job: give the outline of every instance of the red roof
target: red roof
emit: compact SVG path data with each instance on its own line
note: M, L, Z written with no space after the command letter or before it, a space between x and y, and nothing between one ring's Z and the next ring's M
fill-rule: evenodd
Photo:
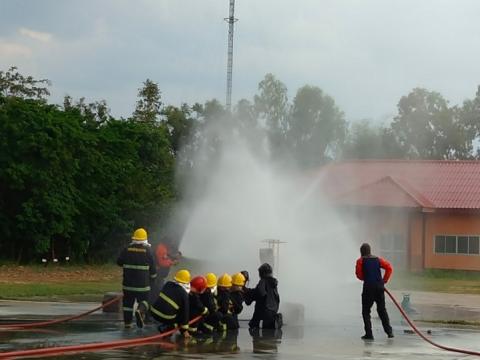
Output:
M337 202L345 204L376 206L438 208L461 209L480 209L480 161L438 161L423 160L419 161L407 160L361 160L329 164L320 169L316 174L319 178L320 188Z

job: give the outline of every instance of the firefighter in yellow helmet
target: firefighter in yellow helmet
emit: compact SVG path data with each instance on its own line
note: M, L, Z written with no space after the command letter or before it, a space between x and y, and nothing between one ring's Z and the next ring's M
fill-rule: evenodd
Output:
M244 296L244 291L246 280L244 275L240 272L232 275L232 287L230 292L230 296L232 304L232 308L231 310L237 326L239 326L238 321L238 314L242 313L243 308Z
M218 303L216 298L217 292L217 276L213 273L206 273L205 277L207 281L207 289L199 296L204 306L208 309L208 313L203 324L206 329L211 332L220 327L219 323L222 317L221 313L218 311L219 309Z
M188 270L183 269L178 271L174 277L174 281L168 281L163 287L156 301L150 308L150 313L153 319L154 319L160 323L158 329L161 333L172 329L178 324L180 331L184 337L189 338L190 336L188 329L189 329L189 297L191 276Z
M233 304L231 300L231 295L230 291L232 287L232 277L228 274L225 273L219 277L218 281L217 300L219 308L222 318L220 321L220 330L224 331L228 329L238 329L238 322L236 322L233 313Z
M133 311L135 300L138 304L137 310L135 314L137 326L142 327L144 318L143 313L149 308L148 299L151 283L154 279L156 275L156 269L154 257L151 251L146 230L142 228L138 228L133 234L131 243L122 250L117 260L117 264L123 267L123 307L124 323L126 328L132 328Z

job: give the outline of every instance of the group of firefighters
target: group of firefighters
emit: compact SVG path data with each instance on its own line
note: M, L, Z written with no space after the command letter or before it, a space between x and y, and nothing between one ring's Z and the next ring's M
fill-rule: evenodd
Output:
M246 270L231 275L225 273L218 278L214 273L192 277L190 272L184 269L176 272L174 280L163 283L163 278L167 277L169 267L178 262L178 255L171 259L165 246L161 244L156 251L156 259L151 250L146 231L141 227L134 232L131 243L122 251L118 259L118 265L123 266L123 307L125 328L132 327L133 313L138 327L143 327L146 318L150 316L159 323L159 331L163 332L178 327L185 337L190 337L191 333L210 333L214 331L225 331L239 328L238 315L243 309L243 303L249 305L255 302L255 308L253 316L249 323L250 329L257 329L262 321L262 328L273 329L282 327L282 317L278 312L280 300L277 287L278 281L272 275L272 267L266 263L258 268L260 280L255 288L246 288L250 276ZM363 282L362 301L362 314L365 332L362 340L374 340L370 314L372 305L376 302L378 314L388 338L394 337L385 305L384 286L389 280L393 271L391 264L385 259L372 255L370 245L365 243L360 246L360 258L356 261L355 271L357 278ZM193 325L188 324L195 318L202 318ZM139 305L134 313L135 300Z
M130 244L122 250L117 261L118 265L123 267L123 307L124 323L126 328L132 328L134 316L137 327L143 327L146 319L151 318L158 322L158 331L163 332L178 328L183 336L188 338L193 334L202 333L206 334L218 331L234 330L239 328L238 315L242 312L244 303L249 305L255 302L254 314L248 325L252 329L259 328L262 321L262 328L278 328L282 326L281 316L278 312L280 300L278 292L278 281L273 277L271 265L265 263L258 268L260 280L255 288L247 288L249 277L248 271L237 272L231 276L226 273L218 277L213 273L191 277L189 270L183 269L176 272L173 281L162 282L167 275L169 267L178 262L178 256L170 257L164 245L157 247L155 256L151 249L146 230L141 228L134 231ZM133 309L136 300L137 308Z

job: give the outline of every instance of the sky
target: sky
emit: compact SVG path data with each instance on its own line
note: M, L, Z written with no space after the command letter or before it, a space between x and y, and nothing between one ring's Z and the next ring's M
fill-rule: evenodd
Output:
M236 0L235 15L239 20L235 25L233 85L233 104L242 98L252 99L257 90L258 82L269 72L285 83L292 100L297 89L306 84L318 86L332 96L349 121L365 119L382 122L394 117L399 99L417 86L441 92L453 105L473 97L480 82L480 0ZM22 73L53 81L51 101L60 103L66 94L91 101L106 99L114 116L129 116L134 109L138 89L147 77L159 84L164 103L171 104L202 102L214 98L224 102L226 85L227 33L228 0L0 0L0 71L16 64Z

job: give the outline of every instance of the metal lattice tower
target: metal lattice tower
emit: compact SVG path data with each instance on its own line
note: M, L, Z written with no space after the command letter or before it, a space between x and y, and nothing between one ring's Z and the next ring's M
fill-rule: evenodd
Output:
M233 57L233 51L234 29L234 23L239 20L235 18L234 15L235 0L230 0L229 13L229 17L224 19L229 24L228 31L228 50L227 55L228 53L227 66L227 78L226 101L226 107L229 112L231 111L232 86Z

